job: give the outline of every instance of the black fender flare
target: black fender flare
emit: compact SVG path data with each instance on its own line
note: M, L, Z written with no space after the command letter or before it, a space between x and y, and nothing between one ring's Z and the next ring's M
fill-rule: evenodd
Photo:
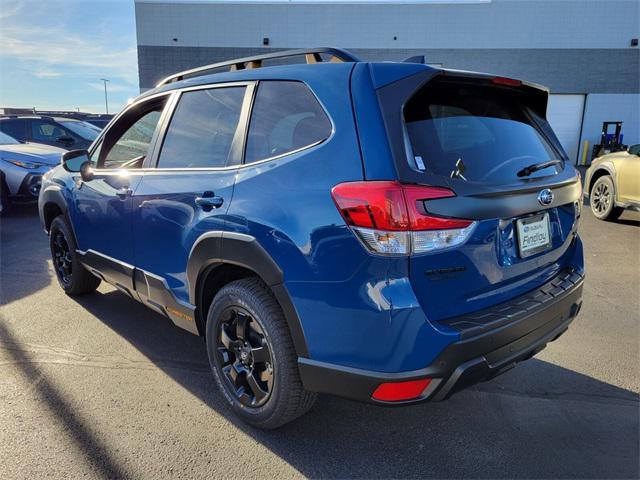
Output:
M196 240L189 254L186 271L189 291L189 303L197 306L198 299L197 285L201 275L217 265L231 264L245 268L254 272L269 286L282 309L292 337L297 355L303 357L308 357L308 350L301 322L288 292L284 284L284 275L281 269L268 253L253 236L241 233L221 231L206 232Z
M49 229L47 224L47 220L45 216L46 212L45 207L50 204L55 204L66 217L68 221L68 206L61 187L57 185L47 185L40 193L38 199L38 208L41 224L47 235Z

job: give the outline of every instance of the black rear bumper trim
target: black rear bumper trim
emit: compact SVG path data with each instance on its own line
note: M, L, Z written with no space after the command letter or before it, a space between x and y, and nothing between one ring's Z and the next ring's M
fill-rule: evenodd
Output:
M412 371L393 373L371 371L321 362L306 358L298 358L298 364L304 386L307 390L335 395L364 402L386 405L406 405L430 400L437 401L446 399L454 393L475 383L488 380L508 370L517 363L531 358L564 333L579 311L582 303L583 275L572 278L572 285L547 301L539 303L536 309L527 310L511 318L511 322L471 337L462 338L451 344L426 368ZM433 380L420 398L400 402L379 402L370 397L380 383L412 380L426 377Z

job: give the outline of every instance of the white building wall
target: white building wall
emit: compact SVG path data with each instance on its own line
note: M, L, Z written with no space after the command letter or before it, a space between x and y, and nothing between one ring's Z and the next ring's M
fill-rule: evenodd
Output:
M639 0L469 0L465 2L429 1L371 3L359 2L224 2L216 1L179 4L155 0L135 0L138 45L210 47L254 47L262 45L262 37L270 37L270 47L289 48L315 46L340 46L346 48L458 48L462 49L543 48L627 48L631 38L638 35Z

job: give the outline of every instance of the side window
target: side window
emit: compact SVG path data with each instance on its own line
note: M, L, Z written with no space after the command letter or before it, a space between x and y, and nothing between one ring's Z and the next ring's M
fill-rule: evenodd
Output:
M252 162L288 153L324 140L330 136L332 128L331 122L315 97L304 83L289 81L263 81L259 85L250 123L245 158L246 163Z
M13 120L6 120L0 121L0 131L12 137L17 140L22 141L26 141L26 126L24 120L17 119Z
M168 127L158 162L158 168L182 168L221 167L228 164L234 138L238 128L245 87L222 87L210 89L183 92Z
M165 103L164 99L147 106L136 107L122 118L110 128L98 150L98 167L106 169L135 168L140 168L146 156ZM92 159L97 156L94 152Z
M70 137L75 139L76 137L72 135L65 129L51 122L40 120L31 120L31 136L34 141L54 142L61 137Z

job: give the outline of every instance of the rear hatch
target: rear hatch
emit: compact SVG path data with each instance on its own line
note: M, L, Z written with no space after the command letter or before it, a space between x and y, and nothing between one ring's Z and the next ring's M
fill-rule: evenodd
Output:
M428 185L449 189L453 194L429 200L416 199L420 211L430 216L469 220L469 226L432 248L420 249L416 239L410 260L410 279L419 301L430 319L437 321L486 308L504 302L540 286L571 267L572 250L580 211L581 188L577 172L566 160L566 155L545 118L548 92L540 87L501 77L426 69L421 73L379 89L378 94L399 180L404 184Z

